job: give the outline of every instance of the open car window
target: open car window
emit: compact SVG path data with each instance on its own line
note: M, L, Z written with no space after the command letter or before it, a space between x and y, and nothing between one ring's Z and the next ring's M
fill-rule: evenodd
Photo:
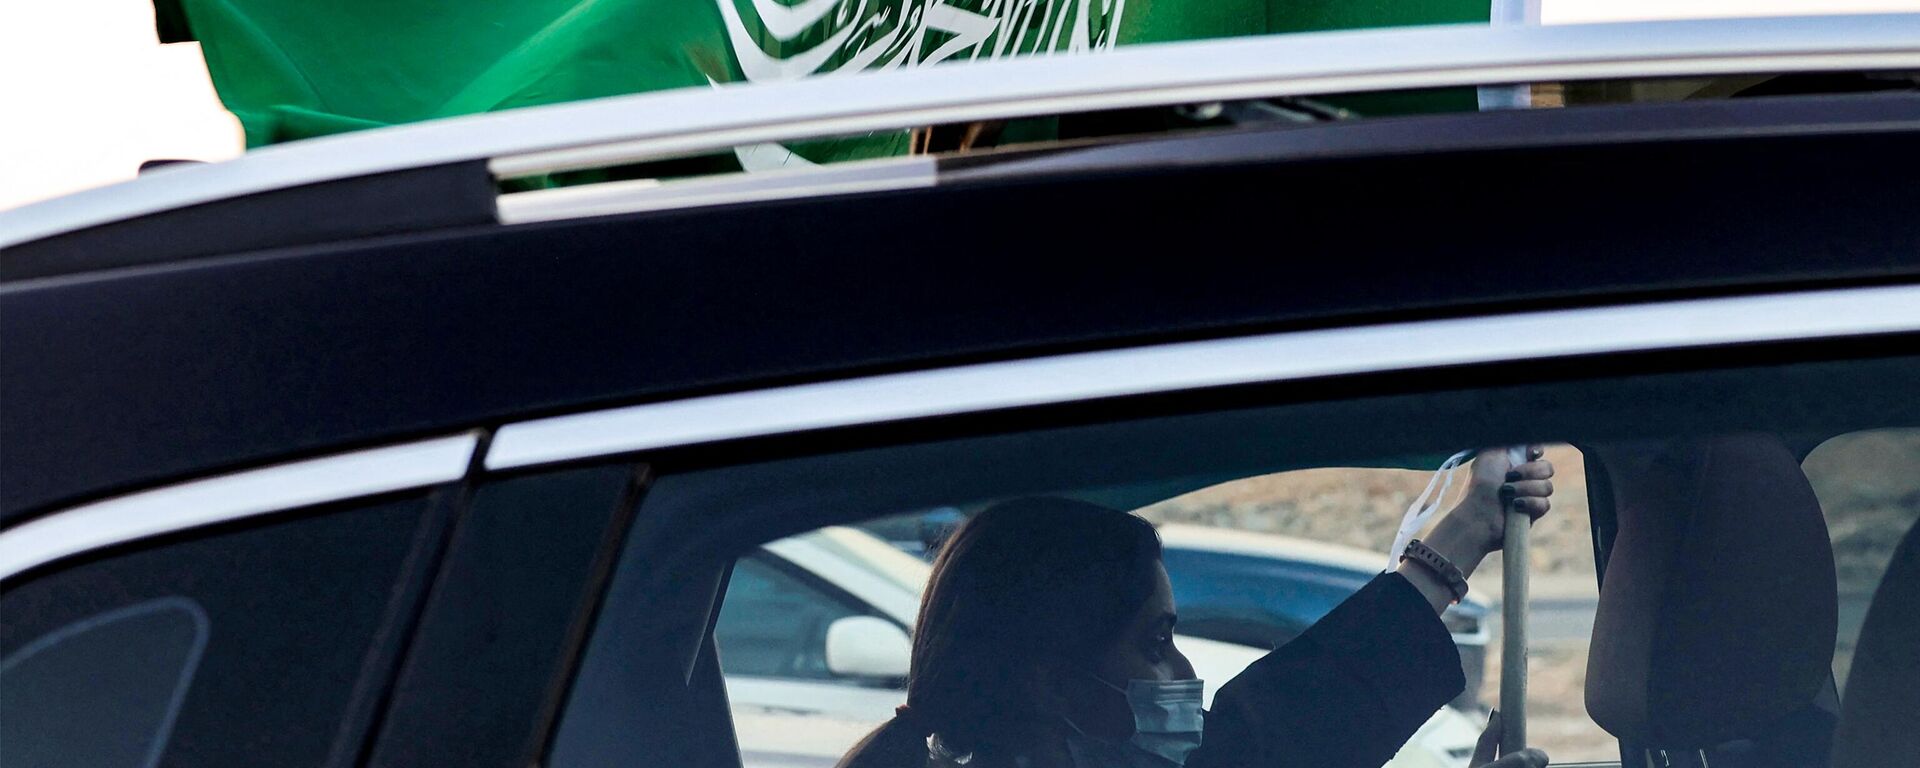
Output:
M1135 511L1160 526L1184 630L1199 637L1271 648L1292 639L1356 591L1384 565L1383 557L1406 510L1432 477L1431 468L1327 467L1294 470L1230 481L1145 506ZM1587 646L1598 596L1584 458L1575 446L1554 443L1545 452L1555 469L1552 513L1532 528L1528 710L1532 742L1562 763L1617 759L1618 743L1587 716L1581 696L1588 658ZM1466 686L1450 706L1479 719L1499 704L1502 590L1499 552L1472 575L1470 596L1441 616L1460 649Z
M1498 705L1500 563L1481 563L1466 600L1423 623L1374 600L1394 527L1447 454L1473 446L1545 441L1556 472L1551 515L1534 529L1529 701L1531 742L1567 763L1690 751L1713 765L1758 765L1756 754L1802 755L1815 766L1919 710L1899 701L1849 709L1850 656L1872 657L1882 670L1913 664L1898 622L1877 600L1904 600L1920 496L1913 495L1916 357L1747 364L1700 371L1587 368L1580 379L1515 384L1511 377L1428 378L1418 390L1241 390L1229 396L901 428L659 454L658 467L559 721L550 762L564 768L660 754L703 765L832 765L906 701L924 580L961 526L1010 499L1066 498L1132 514L1154 526L1179 616L1172 637L1205 685L1213 759L1283 758L1287 745L1232 729L1235 718L1299 737L1300 749L1337 749L1380 737L1367 726L1333 718L1302 731L1299 710L1338 710L1346 688L1248 715L1227 684L1268 654L1294 654L1301 675L1354 676L1346 660L1405 643L1394 680L1459 680L1405 724L1398 743L1355 751L1386 765L1465 766L1488 709ZM782 602L770 588L767 565L834 601ZM773 555L821 537L838 543L808 563ZM1042 545L1071 553L1084 539L1065 534ZM732 749L695 739L693 733L726 734ZM771 635L798 638L770 657Z

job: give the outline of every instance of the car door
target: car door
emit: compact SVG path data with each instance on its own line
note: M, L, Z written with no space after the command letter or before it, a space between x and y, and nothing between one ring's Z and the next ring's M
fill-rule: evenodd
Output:
M139 542L17 575L0 595L0 733L8 764L122 766L237 764L253 760L316 765L351 765L380 709L380 694L399 655L410 606L427 575L416 566L415 548L433 519L431 494L413 494L300 511L288 518L197 531L162 542ZM4 543L9 548L32 546L15 537Z
M717 573L733 560L729 552L814 529L935 507L1039 493L1096 496L1105 488L1147 482L1215 484L1223 474L1243 476L1442 450L1453 446L1551 439L1575 442L1762 430L1781 435L1865 420L1883 424L1913 420L1914 336L1885 334L1886 322L1913 323L1907 287L1681 300L1657 304L1296 333L979 366L950 372L964 387L942 389L945 372L879 376L764 393L791 408L887 400L898 386L938 420L857 420L828 434L757 427L741 404L759 393L680 403L671 418L736 419L733 441L678 447L636 437L638 448L623 450L601 436L645 426L669 415L643 406L567 418L569 431L590 419L604 420L584 454L634 456L664 468L652 484L603 609L593 637L670 638L686 655L674 657L665 677L603 663L618 656L614 644L587 651L549 754L553 765L599 765L630 755L666 753L712 765L732 765L739 757L696 748L687 734L739 732L744 745L749 727L700 692L718 689L726 653L703 627L727 607L710 587L668 575ZM1055 391L1044 406L976 411L976 386L1003 376L1014 392L1031 364L1057 371L1084 369L1101 394L1085 398ZM1372 372L1335 380L1283 372L1330 333L1375 357ZM1191 376L1211 361L1268 361L1235 386L1162 390L1145 382L1171 369ZM568 432L534 421L502 429L501 445L519 443L513 455L568 455ZM677 697L687 705L667 717L649 716L650 728L605 728L642 707L607 687L616 680L620 689ZM1725 339L1646 334L1676 324L1780 335L1728 346ZM1478 361L1447 370L1388 362L1401 352L1418 359L1437 346ZM1578 355L1506 347L1515 337L1579 344ZM1155 397L1113 398L1114 377L1136 382ZM1848 316L1861 317L1866 336L1833 329ZM1574 753L1571 759L1613 763L1605 753ZM1603 521L1590 525L1594 536L1608 535ZM1805 331L1807 317L1826 330Z
M459 482L476 446L472 436L458 436L217 475L51 511L0 532L0 708L7 763L130 766L278 763L318 765L355 765L386 712L386 696L431 583L441 541L459 510Z
M197 478L50 512L0 532L0 735L7 765L139 766L281 764L320 765L415 765L456 759L465 765L517 765L532 749L557 703L553 700L619 540L635 469L627 463L487 479L467 477L481 436L468 434L349 451Z

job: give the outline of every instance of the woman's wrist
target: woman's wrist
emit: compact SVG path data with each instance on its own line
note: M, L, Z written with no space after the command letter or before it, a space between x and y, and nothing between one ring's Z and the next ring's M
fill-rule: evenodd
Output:
M1426 600L1436 613L1444 612L1454 601L1453 591L1442 578L1424 565L1408 560L1401 560L1395 571L1409 582Z
M1462 577L1470 576L1489 550L1459 524L1455 516L1450 515L1434 527L1428 536L1421 539L1422 543L1446 559L1461 572ZM1427 600L1437 613L1443 611L1456 600L1455 588L1433 568L1411 560L1402 560L1395 571L1408 580Z
M1465 576L1470 577L1484 559L1494 548L1491 535L1483 531L1468 530L1469 526L1463 523L1469 516L1457 514L1457 510L1441 520L1423 541L1427 546L1447 559Z

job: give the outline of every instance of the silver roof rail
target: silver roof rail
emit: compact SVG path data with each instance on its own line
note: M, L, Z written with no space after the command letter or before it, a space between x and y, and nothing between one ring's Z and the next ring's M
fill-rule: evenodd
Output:
M1748 73L1920 69L1920 13L1674 21L1551 27L1456 26L1272 36L1133 47L1081 57L1039 57L878 73L851 73L775 85L736 85L640 94L399 126L263 148L232 161L177 169L0 213L0 248L136 216L281 188L440 164L485 160L497 177L514 177L712 151L767 142L966 121L1235 99L1513 83Z

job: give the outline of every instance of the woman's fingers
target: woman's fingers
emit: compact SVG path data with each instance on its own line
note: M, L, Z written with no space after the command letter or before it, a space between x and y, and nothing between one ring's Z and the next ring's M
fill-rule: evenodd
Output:
M1528 515L1530 519L1537 519L1548 511L1550 507L1549 498L1553 491L1551 480L1530 480L1503 484L1498 491L1501 508L1521 512Z
M1440 531L1458 535L1472 547L1448 555L1458 561L1478 563L1480 558L1502 547L1506 516L1509 511L1520 512L1535 520L1549 511L1548 499L1554 490L1551 480L1555 470L1550 462L1543 459L1544 445L1528 445L1525 450L1530 459L1516 466L1507 466L1505 448L1483 449L1475 462L1470 488L1460 503L1423 542L1445 537Z
M1516 511L1524 513L1532 520L1537 520L1548 512L1550 508L1550 500L1543 497L1520 497L1510 502L1510 508Z
M1502 508L1521 512L1536 520L1547 512L1551 506L1549 500L1554 490L1551 480L1554 470L1550 462L1537 459L1514 468L1507 473L1504 484L1498 490Z
M1553 486L1551 480L1529 480L1510 482L1502 486L1501 494L1517 498L1534 497L1547 497L1553 494Z
M1491 764L1491 768L1546 768L1549 764L1549 757L1542 751L1535 748L1528 748L1505 755Z
M1478 739L1470 765L1476 768L1493 762L1498 755L1498 749L1501 732L1501 722L1499 710L1495 709L1489 713L1487 725L1485 729Z
M1508 482L1527 480L1541 480L1551 478L1555 472L1551 462L1543 460L1533 460L1513 468L1508 471L1505 478Z
M1479 738L1469 765L1473 768L1545 768L1550 764L1547 755L1539 749L1532 748L1519 750L1506 755L1498 755L1502 730L1502 723L1500 714L1497 709L1489 713L1487 726Z

